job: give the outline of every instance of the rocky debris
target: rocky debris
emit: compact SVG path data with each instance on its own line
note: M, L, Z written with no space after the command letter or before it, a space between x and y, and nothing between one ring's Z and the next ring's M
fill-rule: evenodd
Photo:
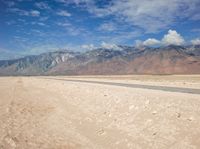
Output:
M7 138L6 136L4 140L5 142L5 148L9 148L14 149L17 147L15 140L15 139L12 138L7 136Z
M180 118L181 117L181 113L177 113L177 118Z
M194 120L194 116L193 118L192 116L187 119L189 121L193 121Z
M154 136L158 133L156 132L154 132L153 135Z
M152 114L155 115L157 114L157 111L153 111Z

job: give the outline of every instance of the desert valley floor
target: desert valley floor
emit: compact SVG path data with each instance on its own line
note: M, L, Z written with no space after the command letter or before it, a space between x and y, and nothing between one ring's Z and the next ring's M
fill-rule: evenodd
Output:
M0 149L34 149L38 148L47 149L125 149L200 149L200 75L173 76L147 76L143 75L141 76L101 76L67 77L63 76L33 77L0 77Z

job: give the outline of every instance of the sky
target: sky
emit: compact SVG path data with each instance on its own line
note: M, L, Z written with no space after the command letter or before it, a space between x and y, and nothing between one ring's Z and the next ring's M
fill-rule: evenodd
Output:
M193 45L200 44L200 0L0 0L0 59L7 59L53 51L65 49L75 51L81 51L90 50L98 47L113 48L117 48L117 45L142 46L159 46L172 44L176 45L195 44Z

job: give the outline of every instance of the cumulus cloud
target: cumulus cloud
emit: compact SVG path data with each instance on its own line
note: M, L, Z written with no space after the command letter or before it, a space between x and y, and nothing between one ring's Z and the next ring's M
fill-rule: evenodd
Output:
M163 40L162 38L162 43L165 45L172 45L170 44L175 45L181 45L185 43L183 42L185 42L183 37L174 30L170 30L169 29L168 34L164 35Z
M155 38L150 38L144 41L138 40L135 41L136 48L137 47L146 46L150 46L165 45L183 45L185 42L184 38L178 33L174 30L169 30L168 33L163 36L162 40L154 39ZM196 42L194 41L198 42L198 40L194 40L193 42Z
M146 40L143 42L143 45L148 46L155 46L160 44L160 41L156 39L152 38L150 38Z
M200 39L199 38L191 40L191 43L194 45L200 45Z
M62 10L61 10L57 12L57 15L66 17L70 17L71 15L68 11Z

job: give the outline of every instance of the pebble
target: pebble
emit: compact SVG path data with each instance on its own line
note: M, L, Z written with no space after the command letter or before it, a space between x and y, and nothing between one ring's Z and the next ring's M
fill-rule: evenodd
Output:
M190 117L186 120L193 121L195 119L192 117Z
M153 115L157 114L157 111L153 111L152 113Z
M181 116L181 114L179 113L177 113L177 117L180 118Z

